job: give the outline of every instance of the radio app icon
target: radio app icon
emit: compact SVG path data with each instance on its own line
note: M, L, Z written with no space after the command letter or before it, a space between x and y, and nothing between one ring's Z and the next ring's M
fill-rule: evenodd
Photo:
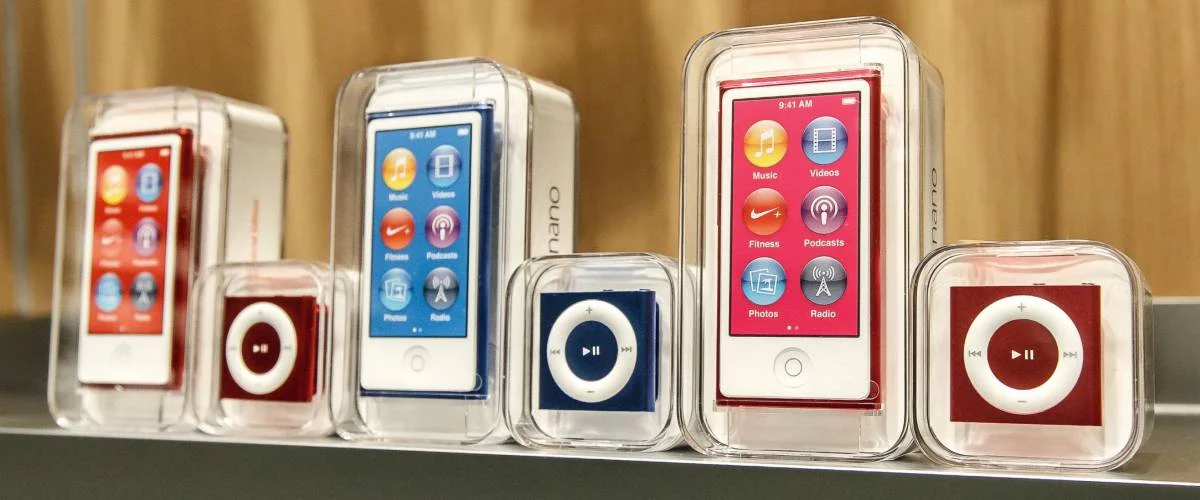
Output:
M813 259L804 267L801 286L805 296L813 303L822 306L832 304L841 298L847 288L847 278L845 268L833 257L821 256Z

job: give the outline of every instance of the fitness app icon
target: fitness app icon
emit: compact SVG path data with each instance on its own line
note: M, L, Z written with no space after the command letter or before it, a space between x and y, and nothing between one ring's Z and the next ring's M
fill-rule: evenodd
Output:
M742 211L743 221L746 227L755 234L765 236L773 234L781 228L787 219L787 207L785 198L776 190L769 188L760 188L750 193L744 201Z
M810 191L803 200L803 221L809 229L819 234L829 234L840 228L845 222L847 218L848 203L840 191L830 186L818 186Z
M832 116L822 116L815 119L806 126L802 140L802 146L807 157L816 164L825 165L832 164L842 157L846 150L848 143L848 134L842 122Z
M805 265L801 279L801 286L805 296L813 303L819 305L829 305L841 298L847 288L847 278L845 269L837 260L830 257L823 256L815 258Z
M771 120L760 120L751 125L745 134L743 140L743 150L746 157L753 165L763 168L773 167L783 158L787 151L788 137L786 130L778 122Z
M121 254L122 244L124 241L125 228L119 219L111 218L104 221L98 228L96 239L98 253L105 258L116 258Z
M411 213L406 209L398 207L392 209L385 213L379 228L381 241L386 247L392 250L400 250L405 248L412 242L414 230L414 219Z
M786 287L787 278L782 265L777 261L768 257L761 257L753 260L745 266L741 277L743 294L753 303L764 306L772 304L781 298Z
M432 246L441 249L447 248L457 240L460 232L460 219L458 213L451 207L444 204L433 209L427 217L425 224L426 236Z
M389 188L395 191L400 191L406 189L413 183L416 173L416 160L414 154L406 148L396 148L389 152L383 161L381 174L384 182Z
M458 180L462 167L461 157L457 149L449 145L441 145L433 149L427 162L427 174L431 183L436 187L443 188L451 186Z

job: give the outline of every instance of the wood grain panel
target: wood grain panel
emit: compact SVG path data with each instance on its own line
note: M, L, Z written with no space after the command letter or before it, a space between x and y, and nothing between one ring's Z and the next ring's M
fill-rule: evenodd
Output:
M1157 294L1180 294L1200 292L1200 198L1195 194L1200 178L1195 159L1200 157L1200 97L1194 84L1200 79L1200 1L1157 1L1063 2L1057 98L1058 134L1055 231L1059 236L1106 240L1131 255L1144 270Z
M1056 72L1052 61L1055 51L1054 6L1053 2L992 0L972 2L923 1L905 2L906 8L897 13L897 21L944 75L946 107L946 211L947 241L982 239L1043 239L1053 237L1048 209L1053 206L1053 138L1055 118L1051 103Z
M16 306L14 299L15 288L11 285L14 279L12 271L10 251L11 243L9 229L9 217L0 217L0 312L14 310ZM0 99L0 197L4 202L4 210L13 210L9 205L9 192L7 146L7 121L4 115L6 103ZM0 38L0 68L4 67L8 50L7 42L4 38ZM6 20L6 9L0 4L0 27L3 27ZM0 84L7 84L5 80L0 79Z
M89 86L95 92L171 84L201 88L272 107L284 116L291 134L285 251L289 257L321 260L327 256L332 113L338 84L356 68L426 59L476 55L493 58L570 89L580 109L579 248L583 250L646 250L674 254L676 243L680 122L680 74L687 49L701 34L730 27L866 14L888 16L908 32L946 77L947 239L1086 237L1111 241L1137 258L1160 294L1200 292L1200 198L1190 195L1200 176L1188 161L1200 155L1200 97L1189 85L1200 76L1200 0L1125 1L951 0L693 0L496 0L211 0L207 2L170 2L166 0L113 0L88 3ZM31 157L29 199L53 199L56 189L57 155L58 127L71 100L68 1L20 2L26 143ZM33 229L31 254L38 308L48 306L54 214L43 205L27 207ZM0 283L9 280L8 241L0 242ZM0 312L11 308L10 288L0 286Z

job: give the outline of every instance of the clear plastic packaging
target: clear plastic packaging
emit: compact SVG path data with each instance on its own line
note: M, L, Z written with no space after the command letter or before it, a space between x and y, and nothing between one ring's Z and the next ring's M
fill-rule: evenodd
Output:
M208 339L208 343L195 348L196 370L193 400L200 429L210 434L262 436L324 436L332 433L331 368L333 347L344 348L338 340L345 328L332 314L331 304L346 292L344 283L334 283L326 267L298 261L220 264L210 268L202 275L195 288L190 323L199 339Z
M200 340L186 326L190 288L201 269L223 261L277 260L281 256L286 137L283 120L271 110L208 93L180 88L160 88L84 97L69 110L63 129L48 393L49 407L58 425L69 428L101 428L152 431L189 428L193 422L188 411L189 346Z
M1148 436L1153 422L1152 340L1149 325L1150 293L1138 268L1128 257L1105 244L1085 241L968 243L942 248L924 259L913 281L912 305L916 347L916 428L920 446L932 460L948 465L1014 469L1110 470L1130 460Z
M634 451L658 451L676 446L681 438L676 409L678 373L674 362L678 336L674 324L677 313L680 285L675 262L659 255L617 253L558 255L528 260L513 276L508 289L508 345L506 361L507 420L515 440L532 448L583 448Z
M351 291L347 301L348 347L339 370L350 375L340 389L344 396L337 415L338 433L346 439L471 444L505 440L501 376L503 287L517 266L531 256L572 251L573 244L576 112L568 92L485 59L458 59L370 68L356 72L343 85L337 103L335 130L334 197L331 258L334 272L348 277Z
M940 244L942 223L942 87L939 73L895 26L879 18L852 18L730 30L705 36L692 47L685 65L681 267L695 272L694 288L687 288L681 323L685 384L680 408L686 437L693 447L706 454L844 460L880 460L898 457L911 449L906 304L907 279L923 255Z

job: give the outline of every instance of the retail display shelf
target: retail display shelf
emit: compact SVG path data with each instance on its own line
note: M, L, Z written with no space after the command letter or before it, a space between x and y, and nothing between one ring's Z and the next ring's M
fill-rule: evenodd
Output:
M952 498L1065 498L1200 497L1200 372L1188 358L1200 348L1200 340L1191 330L1200 323L1200 300L1162 299L1156 301L1158 416L1151 438L1135 460L1114 472L1084 474L1033 473L945 468L932 463L916 452L893 462L854 464L766 461L705 457L684 447L668 452L643 454L579 451L534 451L512 444L459 448L418 447L346 442L335 438L288 440L215 438L194 432L153 436L70 432L55 428L43 406L48 320L0 320L0 361L11 369L0 373L0 487L8 497L86 496L93 498L144 496L167 497L263 496L292 498L462 496L610 498L614 496L669 497Z

